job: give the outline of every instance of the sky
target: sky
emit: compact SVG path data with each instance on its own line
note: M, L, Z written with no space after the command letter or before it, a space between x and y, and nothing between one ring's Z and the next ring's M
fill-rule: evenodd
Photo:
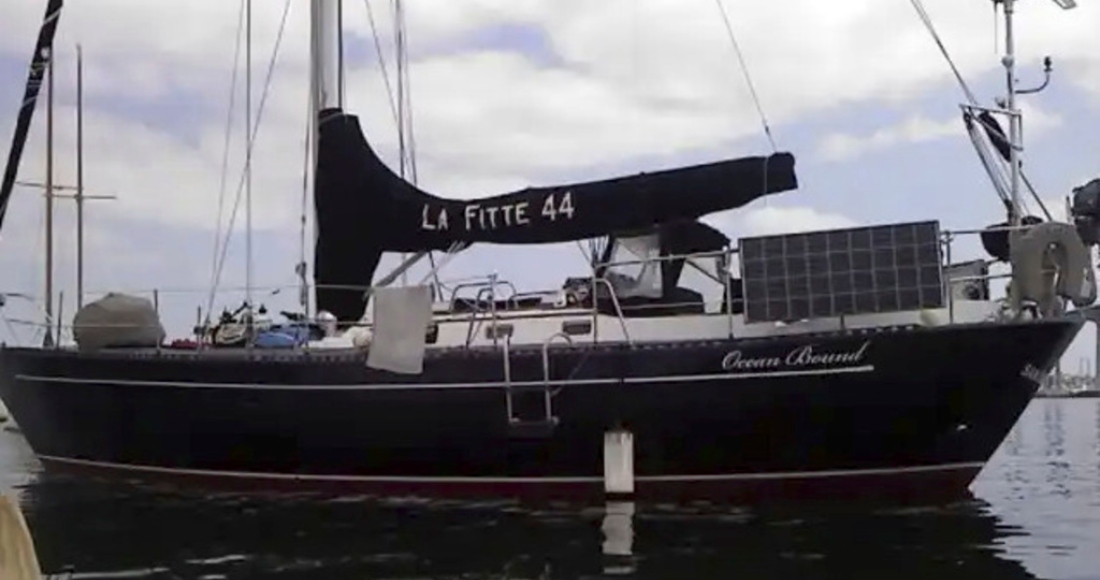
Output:
M478 197L516 189L768 153L772 150L715 0L405 0L419 186L446 198ZM89 299L112 289L157 296L170 335L183 336L209 300L217 223L226 223L241 179L244 142L243 90L237 85L221 217L219 213L239 2L212 0L167 3L139 0L87 0L64 7L56 40L55 173L58 184L75 183L75 46L84 52L85 182L89 195L116 195L118 199L89 201L85 213L85 286ZM795 153L800 187L706 219L731 237L938 218L943 229L974 229L1004 220L1003 212L960 120L961 90L909 0L787 1L722 0L778 149ZM253 165L253 278L270 310L296 308L294 265L300 258L307 113L308 6L304 0L293 0L270 80L266 82L285 2L265 0L253 4L252 113L260 111ZM1057 218L1072 188L1100 175L1100 4L1091 0L1066 13L1047 0L1021 0L1016 29L1021 87L1041 82L1043 55L1054 58L1054 78L1046 91L1023 98L1026 172ZM398 167L397 132L366 6L370 6L391 81L394 70L391 0L345 2L347 109L360 116L368 138L391 167ZM925 0L924 5L963 76L985 106L1004 92L1001 33L990 0ZM550 288L586 270L581 254L572 244L537 248L474 247L449 263L443 278L482 275L494 270L524 289ZM40 190L18 187L0 235L1 289L41 296L44 288L44 205ZM6 154L45 0L8 0L0 27L0 150ZM62 316L67 319L75 309L75 210L71 200L56 200L55 288L65 292ZM215 309L240 304L246 269L243 200L225 258ZM40 183L45 175L45 107L42 99L19 176ZM1066 370L1077 371L1080 357L1092 357L1094 332L1086 328L1065 359ZM30 303L12 300L6 310L10 318L40 318ZM975 237L952 250L961 259L983 257ZM17 325L4 333L28 339L28 329Z

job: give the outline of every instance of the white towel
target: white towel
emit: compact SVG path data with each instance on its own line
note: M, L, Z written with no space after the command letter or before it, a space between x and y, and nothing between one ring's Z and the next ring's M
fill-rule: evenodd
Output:
M423 372L423 360L426 347L426 332L431 319L432 294L430 286L408 286L376 289L373 293L374 312L373 317L373 334L366 363L368 367L400 374L419 374Z

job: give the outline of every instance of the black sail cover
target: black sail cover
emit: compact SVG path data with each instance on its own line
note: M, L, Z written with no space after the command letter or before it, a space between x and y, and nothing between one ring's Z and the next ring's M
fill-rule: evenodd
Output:
M603 180L547 187L534 187L500 195L466 200L444 199L422 191L391 171L366 142L357 117L334 108L320 112L317 168L314 195L316 215L315 273L317 309L332 312L342 323L356 320L364 313L363 289L370 285L383 252L411 252L451 249L456 243L541 244L579 240L685 220L744 205L765 195L797 188L793 154L784 152Z

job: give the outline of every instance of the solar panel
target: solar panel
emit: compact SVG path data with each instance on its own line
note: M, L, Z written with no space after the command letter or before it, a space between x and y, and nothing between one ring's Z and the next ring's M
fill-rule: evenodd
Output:
M939 221L926 221L804 233L741 238L739 242L746 322L787 321L857 314L905 311L943 307L945 302L942 280Z

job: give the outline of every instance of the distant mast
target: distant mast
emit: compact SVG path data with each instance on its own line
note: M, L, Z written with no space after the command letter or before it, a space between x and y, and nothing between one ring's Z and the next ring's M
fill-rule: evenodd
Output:
M255 304L253 302L253 275L252 170L253 141L252 122L252 0L245 0L245 51L246 55L245 76L245 120L246 156L244 170L244 180L246 215L246 234L245 247L246 261L245 276L246 280L245 287L247 310L247 333L249 337L246 345L250 350L254 345Z
M78 44L76 48L77 53L76 90L76 138L77 142L76 161L77 180L75 198L77 214L77 260L77 293L76 302L78 311L82 308L84 293L84 205L85 197L84 193L83 168L83 70L82 47Z
M18 116L8 159L0 186L0 227L2 225L16 180L19 166L28 136L32 119L52 48L58 22L63 4L63 0L50 0L47 6L29 69L24 95Z
M45 65L47 69L47 90L45 186L45 302L46 326L43 341L43 347L51 347L54 343L52 331L55 322L53 318L53 270L54 250L53 246L54 238L53 226L54 208L53 161L54 121L54 105L55 89L54 84L55 56L52 44L46 51L48 56Z

